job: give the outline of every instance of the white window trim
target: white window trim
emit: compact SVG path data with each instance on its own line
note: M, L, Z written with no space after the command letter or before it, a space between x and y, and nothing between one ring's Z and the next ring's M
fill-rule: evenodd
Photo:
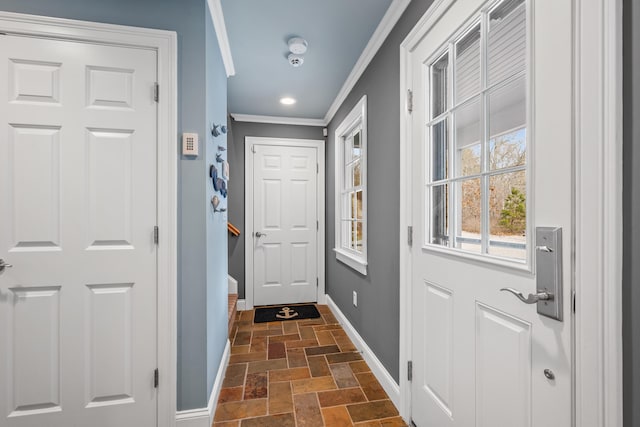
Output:
M368 240L367 231L367 148L367 96L364 95L338 127L335 132L335 172L336 176L335 185L335 208L334 212L335 226L335 243L334 250L337 260L364 275L367 275L367 244ZM342 248L341 199L342 189L345 178L344 173L344 152L342 148L342 140L357 126L361 126L361 151L361 180L363 192L363 240L362 255Z

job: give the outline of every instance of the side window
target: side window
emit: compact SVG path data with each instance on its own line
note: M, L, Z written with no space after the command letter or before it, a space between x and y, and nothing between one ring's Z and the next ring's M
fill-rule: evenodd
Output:
M429 84L425 170L426 230L425 243L429 246L440 246L472 253L522 261L526 260L527 250L527 146L528 142L527 127L526 52L527 46L526 7L525 0L505 0L482 13L464 27L464 31L455 35L437 56L428 63Z
M367 138L366 115L366 95L358 103L336 130L335 139L336 202L335 207L336 231L335 248L336 258L361 273L366 275L367 259L366 184L366 142Z

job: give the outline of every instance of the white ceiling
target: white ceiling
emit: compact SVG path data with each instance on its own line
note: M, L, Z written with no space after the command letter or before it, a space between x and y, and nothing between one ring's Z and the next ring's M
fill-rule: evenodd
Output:
M228 107L230 113L235 114L313 119L323 120L390 6L394 3L397 9L398 0L221 0L222 7L235 73L228 81ZM304 57L304 64L296 69L287 62L288 49L287 40L293 36L304 37L308 42L308 50ZM283 106L279 101L284 95L297 99L297 103L292 106Z

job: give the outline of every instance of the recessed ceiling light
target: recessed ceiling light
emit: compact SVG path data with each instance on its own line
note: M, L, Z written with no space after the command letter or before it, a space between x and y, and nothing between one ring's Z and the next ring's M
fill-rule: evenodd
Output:
M292 105L296 103L297 102L294 98L288 97L284 97L280 99L280 102L285 105Z

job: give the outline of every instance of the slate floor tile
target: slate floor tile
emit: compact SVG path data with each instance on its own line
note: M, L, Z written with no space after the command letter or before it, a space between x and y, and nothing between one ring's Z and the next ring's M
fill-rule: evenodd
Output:
M253 324L254 310L238 312L230 338L232 345L230 359L219 397L212 427L395 427L407 427L378 381L327 305L318 307L321 318Z

